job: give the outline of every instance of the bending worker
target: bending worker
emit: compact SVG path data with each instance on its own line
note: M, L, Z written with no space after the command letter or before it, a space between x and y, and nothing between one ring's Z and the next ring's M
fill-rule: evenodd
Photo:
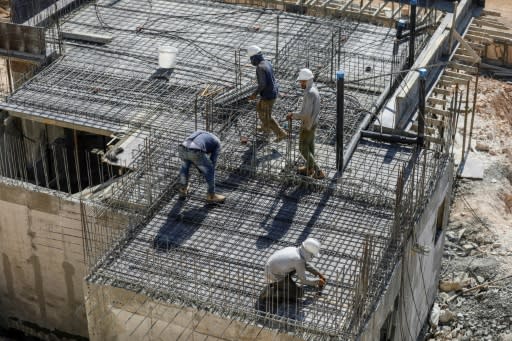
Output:
M188 195L189 170L192 163L205 178L208 185L207 202L216 203L224 202L226 197L215 193L215 169L218 157L221 150L221 145L220 141L214 134L204 131L198 130L186 138L184 142L179 147L179 155L183 162L180 171L179 179L181 186L179 190L181 197ZM208 159L207 154L211 154Z
M286 116L288 120L297 119L302 121L302 125L299 137L299 149L307 164L298 168L298 173L303 175L312 176L317 179L321 179L325 178L324 172L320 170L315 160L315 141L316 129L319 121L320 107L320 97L319 92L313 81L314 76L310 69L300 69L299 75L297 80L304 91L303 103L301 111L297 113L290 113Z
M296 275L302 284L317 287L322 290L326 283L326 279L322 273L309 263L314 257L319 256L321 245L319 241L313 238L308 238L298 247L287 247L276 252L270 256L265 265L265 276L268 283L261 293L258 302L258 309L265 311L270 310L275 310L279 304L285 302L293 303L304 296L304 289L296 284L291 276ZM320 278L318 280L307 278L305 270Z
M275 142L279 142L287 137L285 130L281 128L277 122L272 116L272 109L278 95L278 86L276 81L271 63L267 60L265 60L260 48L254 45L247 49L252 65L256 67L256 73L258 85L257 90L248 98L252 100L256 99L258 95L260 95L260 99L257 104L256 109L262 124L260 130L267 133L271 131L277 136Z

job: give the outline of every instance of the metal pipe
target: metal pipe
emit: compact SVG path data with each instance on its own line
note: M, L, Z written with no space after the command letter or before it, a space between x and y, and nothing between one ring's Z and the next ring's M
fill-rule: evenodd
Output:
M344 84L345 72L342 70L336 72L337 88L337 114L336 137L336 168L338 172L342 172L343 168L343 145L344 113Z
M396 143L409 144L413 145L418 143L418 138L414 137L410 137L406 136L389 134L371 131L365 130L364 129L361 133L361 137L369 138L380 141L385 142Z
M422 68L418 70L420 78L419 79L419 94L418 117L418 132L417 143L420 147L424 145L425 135L425 117L426 95L426 88L427 68Z
M415 58L415 48L416 30L416 26L417 4L417 0L411 0L410 3L411 6L410 11L411 11L410 16L410 28L409 53L409 57L408 64L409 68L412 68Z

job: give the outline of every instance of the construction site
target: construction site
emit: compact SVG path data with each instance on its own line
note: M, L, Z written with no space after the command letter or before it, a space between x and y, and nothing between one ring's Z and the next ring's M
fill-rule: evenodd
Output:
M500 32L493 20L498 14L484 9L484 2L345 0L330 1L96 0L9 1L1 8L6 17L0 25L0 270L0 327L44 340L256 340L418 340L437 295L453 180L472 171L465 166L471 152L480 66L484 58L502 59L504 65L512 65L512 34ZM298 246L309 237L321 241L321 256L312 261L328 280L322 289L306 288L302 299L258 310L258 298L265 285L265 262L273 253L286 247ZM196 129L212 132L223 144L215 171L216 190L226 196L225 204L208 203L203 175L192 169L187 198L179 195L179 174L182 163L177 147ZM315 159L326 175L322 179L296 173L306 162L299 152L300 122L286 119L287 114L301 109L303 92L296 80L300 69L311 69L321 100L320 120L316 130ZM273 67L280 93L272 114L288 136L279 142L260 130L255 101L248 98L257 88L256 74L247 54L248 45L258 45ZM174 65L162 67L162 51L173 51Z

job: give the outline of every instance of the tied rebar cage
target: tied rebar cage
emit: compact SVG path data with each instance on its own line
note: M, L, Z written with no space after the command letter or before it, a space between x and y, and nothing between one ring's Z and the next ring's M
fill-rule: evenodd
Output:
M79 39L64 39L66 54L22 86L2 104L4 109L29 113L38 119L49 119L109 137L118 142L134 139L138 141L127 164L108 163L100 151L100 165L79 157L80 197L86 262L89 269L88 283L128 289L160 304L175 304L214 312L222 316L295 333L305 339L319 340L356 337L386 286L393 265L397 261L404 232L402 211L407 203L417 213L442 166L434 161L439 154L404 146L363 139L359 137L399 79L407 58L405 48L394 49L395 30L343 19L315 18L272 10L220 4L209 1L98 1L64 18L61 29L113 36L109 43L93 43ZM284 247L297 246L308 236L321 240L324 255L315 262L329 280L322 293L308 289L302 298L283 306L271 300L256 306L265 283L262 270L269 255ZM176 183L181 162L176 147L195 129L209 130L220 137L223 147L216 173L216 188L229 198L223 206L205 205L204 182L194 170L187 199L178 196ZM316 137L316 160L328 176L324 180L298 175L295 168L304 162L298 151L299 121L287 122L284 115L301 109L302 92L295 81L299 68L312 68L322 101L320 119ZM258 120L254 103L246 99L254 90L254 70L245 54L246 44L259 44L274 65L280 88L280 97L274 106L274 115L289 137L281 142L257 131ZM346 70L343 141L347 164L340 179L335 163L337 131L335 71ZM170 45L179 48L177 64L167 80L155 78L157 47ZM87 183L90 170L107 165L112 169L103 181ZM408 184L402 192L419 196L415 200L405 202L397 193L397 183ZM414 169L414 175L401 180L404 169ZM106 308L99 305L87 308L101 312ZM417 166L420 159L428 166Z

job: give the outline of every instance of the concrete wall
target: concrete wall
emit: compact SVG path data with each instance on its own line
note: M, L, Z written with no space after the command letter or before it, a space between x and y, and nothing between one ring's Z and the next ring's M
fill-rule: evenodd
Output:
M374 313L368 322L361 338L362 341L378 340L380 338L381 330L385 323L389 323L390 329L395 325L395 330L389 339L397 341L415 340L428 316L431 307L436 297L444 245L444 230L439 234L436 243L436 233L438 220L443 229L448 223L450 199L453 179L453 164L449 163L443 177L439 182L424 211L414 229L414 233L406 245L402 261L396 265L389 284ZM430 251L425 254L412 250L415 244L429 247Z
M179 341L184 340L205 341L296 341L303 340L293 336L234 320L226 319L205 311L155 301L142 294L138 294L124 289L90 283L86 283L86 309L89 322L90 340L99 341L117 340L121 341L158 340L166 341L170 340Z
M4 327L15 327L28 326L29 322L37 324L33 329L43 328L51 331L55 329L74 335L87 336L87 325L85 312L82 285L85 272L79 202L65 197L56 192L39 193L25 184L24 187L3 182L0 185L0 324Z

